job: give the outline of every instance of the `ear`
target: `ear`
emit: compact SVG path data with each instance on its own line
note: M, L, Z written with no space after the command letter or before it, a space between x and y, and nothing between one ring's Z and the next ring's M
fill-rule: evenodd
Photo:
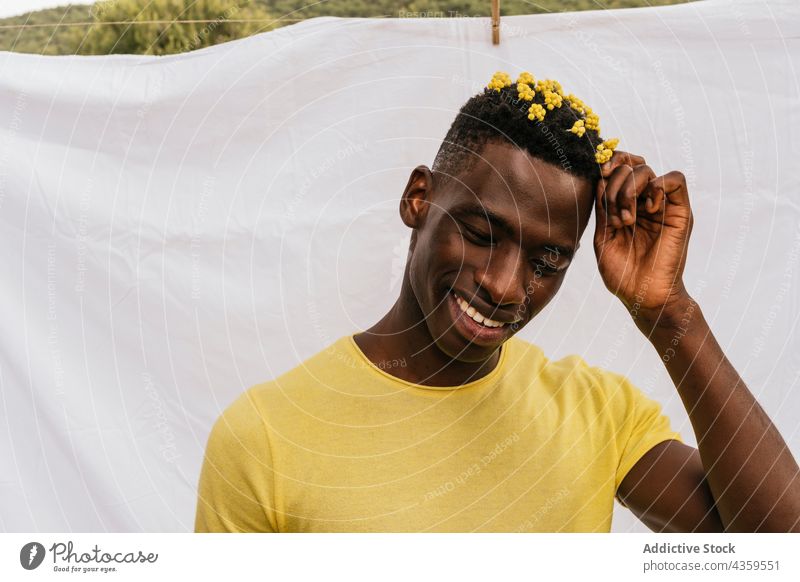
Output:
M424 224L434 189L434 179L431 171L426 165L419 165L412 171L400 202L400 215L405 225L413 229L418 229Z
M577 189L578 211L580 219L581 229L579 235L582 236L590 221L592 212L596 203L596 193L599 180L584 178L580 178L577 183Z

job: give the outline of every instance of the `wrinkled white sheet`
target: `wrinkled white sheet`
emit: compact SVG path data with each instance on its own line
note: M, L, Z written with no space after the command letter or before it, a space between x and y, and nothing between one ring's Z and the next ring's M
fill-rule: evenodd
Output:
M245 388L287 370L340 336L372 325L397 298L409 233L398 217L398 199L415 164L430 163L457 109L499 69L555 78L599 112L604 135L621 137L620 149L642 153L658 173L681 169L688 177L696 218L686 279L727 353L798 455L800 348L797 336L800 239L800 94L800 13L794 1L708 1L670 7L503 18L501 46L491 46L488 19L315 19L262 35L178 56L44 57L0 52L0 326L0 411L0 528L7 531L190 531L193 525L196 484L207 434L215 417ZM589 362L629 375L643 391L660 401L688 442L696 442L683 407L654 351L633 327L623 307L604 288L595 270L590 229L558 299L521 333L554 357L580 352ZM647 531L628 511L618 508L614 531Z

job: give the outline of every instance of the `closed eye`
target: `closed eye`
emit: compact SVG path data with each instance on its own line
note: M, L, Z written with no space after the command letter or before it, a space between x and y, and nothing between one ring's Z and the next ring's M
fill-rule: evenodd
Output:
M472 241L473 243L484 246L493 244L492 234L483 232L465 223L461 223L462 228L462 232L466 233L468 239Z

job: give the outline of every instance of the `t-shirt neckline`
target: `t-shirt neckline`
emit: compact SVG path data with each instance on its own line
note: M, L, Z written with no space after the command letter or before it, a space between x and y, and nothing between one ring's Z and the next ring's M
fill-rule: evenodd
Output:
M362 351L356 342L354 338L355 333L347 335L344 341L357 358L362 361L370 372L377 374L385 379L397 384L407 387L418 389L444 391L461 390L465 388L471 388L492 382L500 375L508 354L508 344L510 339L505 342L499 347L500 353L498 361L496 365L487 375L462 385L452 386L431 386L414 383L395 376L383 370L373 363Z

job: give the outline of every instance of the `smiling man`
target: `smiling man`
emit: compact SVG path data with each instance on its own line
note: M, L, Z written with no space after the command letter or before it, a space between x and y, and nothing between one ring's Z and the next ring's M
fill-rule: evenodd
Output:
M400 201L400 217L413 232L400 296L386 315L368 330L343 337L282 376L249 389L222 413L212 429L200 478L195 531L488 531L609 532L615 497L650 527L659 531L797 531L800 526L800 481L796 462L778 432L725 357L682 279L692 219L685 179L678 171L658 177L640 156L613 151L617 140L601 141L596 113L553 81L536 81L526 72L516 82L498 72L484 92L468 100L453 123L431 168L415 167ZM700 450L684 444L655 401L646 397L624 377L589 365L576 355L552 362L538 347L514 336L548 304L560 287L594 209L594 247L603 283L625 304L638 328L659 353L689 414Z

